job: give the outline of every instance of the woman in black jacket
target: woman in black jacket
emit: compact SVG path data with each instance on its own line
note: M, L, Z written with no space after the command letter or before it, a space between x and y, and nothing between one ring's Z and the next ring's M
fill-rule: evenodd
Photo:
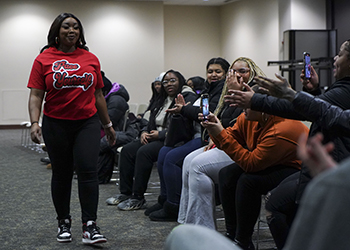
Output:
M149 215L150 220L163 221L176 221L179 208L180 197L182 182L182 162L186 155L202 146L201 135L199 132L201 130L198 122L195 127L197 132L193 139L189 141L184 141L182 145L171 146L166 145L160 150L157 165L161 183L161 192L158 201L158 203L146 210L145 215ZM220 98L229 66L229 64L225 59L219 58L212 58L207 64L207 84L208 88L205 92L209 94L209 109L214 111ZM198 121L198 114L201 110L198 106L186 105L198 113L194 117L187 117L191 121ZM172 136L177 137L176 133ZM186 128L178 128L182 130Z
M287 86L288 82L283 77L278 77L282 82L277 81L265 78L257 78L258 83L265 87L270 89L270 94L278 97L275 97L245 92L231 91L234 95L227 96L226 100L242 107L250 107L251 109L291 119L315 121L312 116L318 112L318 108L309 105L300 101L304 105L296 107L297 102L293 100L306 95L301 93L296 95L292 89L286 88L287 92L283 94L281 85ZM294 218L302 194L306 186L311 179L308 169L303 164L301 172L292 175L286 179L277 187L272 191L266 205L267 210L271 212L268 219L270 229L276 243L278 249L282 249L287 238L290 226ZM350 40L346 40L341 46L338 54L334 58L334 76L336 80L324 93L317 96L319 98L344 110L350 109ZM323 122L313 122L310 128L309 138L319 132L323 133L324 137L323 143L333 142L335 147L331 154L335 161L339 162L344 159L350 156L350 138L341 136L336 129L327 126L327 121L323 120ZM318 81L318 77L315 70L312 68L310 80L304 79L304 73L301 74L305 91L313 94L321 93Z
M137 114L139 115L143 117L143 116L147 111L150 112L155 108L158 98L160 97L161 81L165 74L165 72L162 72L159 76L155 78L151 85L152 95L150 101L149 99L149 104L146 110L143 114Z
M152 110L147 127L142 132L139 139L129 143L123 147L120 156L120 194L114 197L107 199L107 204L112 205L118 205L119 210L135 210L144 207L146 202L144 196L153 165L157 161L158 153L161 148L164 144L168 127L170 122L170 115L164 111L174 106L175 102L175 97L181 92L187 101L191 101L191 98L195 97L195 93L191 90L187 91L185 80L181 73L173 70L167 71L162 80L162 85L159 98L154 109Z
M110 146L102 128L101 130L100 149L98 161L98 175L100 184L108 183L112 175L115 161L115 156L118 148L130 142L136 138L139 132L131 126L128 120L126 121L125 113L129 108L128 102L129 100L129 96L128 92L124 86L120 84L116 83L112 84L102 71L101 72L104 83L102 90L106 100L107 108L109 116L113 124L113 127L116 133L116 142L114 145ZM124 130L125 121L126 122L126 126Z

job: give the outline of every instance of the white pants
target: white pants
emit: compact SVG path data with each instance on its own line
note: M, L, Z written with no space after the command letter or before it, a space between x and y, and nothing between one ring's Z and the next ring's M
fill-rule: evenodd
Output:
M182 189L178 222L182 223L199 224L215 230L216 229L215 216L215 183L218 183L218 172L224 167L235 162L223 151L217 148L205 151L203 146L202 148L198 149L187 155L183 163L182 178Z

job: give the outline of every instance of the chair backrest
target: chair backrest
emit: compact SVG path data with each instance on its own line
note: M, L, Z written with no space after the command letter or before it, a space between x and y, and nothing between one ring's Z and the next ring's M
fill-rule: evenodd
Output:
M146 113L145 111L143 118L148 121L150 116L150 112L149 109Z
M136 103L129 103L129 112L134 113L136 115L138 114L136 113L138 108L138 104Z
M139 104L137 109L137 113L135 114L143 114L146 110L148 106L148 104Z

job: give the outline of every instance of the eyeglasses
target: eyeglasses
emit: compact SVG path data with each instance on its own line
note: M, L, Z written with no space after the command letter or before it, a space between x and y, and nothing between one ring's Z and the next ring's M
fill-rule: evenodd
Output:
M163 86L167 86L169 83L169 81L172 85L173 84L178 80L174 78L172 78L168 80L163 80L162 82Z
M251 70L246 68L245 68L241 68L239 69L235 70L237 69L232 69L230 70L234 73L238 72L240 74L245 74L249 72Z

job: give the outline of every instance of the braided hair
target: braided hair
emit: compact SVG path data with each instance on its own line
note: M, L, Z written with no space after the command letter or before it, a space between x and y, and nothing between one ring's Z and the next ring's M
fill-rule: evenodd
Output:
M239 57L231 64L230 68L231 70L233 66L236 62L241 61L246 62L250 70L250 73L249 78L247 83L250 87L252 84L253 80L255 76L266 76L264 72L260 69L252 59L245 57ZM224 96L228 94L228 88L225 80L225 84L222 90L222 92L217 106L214 112L215 115L218 115L222 110L225 105L224 98Z

